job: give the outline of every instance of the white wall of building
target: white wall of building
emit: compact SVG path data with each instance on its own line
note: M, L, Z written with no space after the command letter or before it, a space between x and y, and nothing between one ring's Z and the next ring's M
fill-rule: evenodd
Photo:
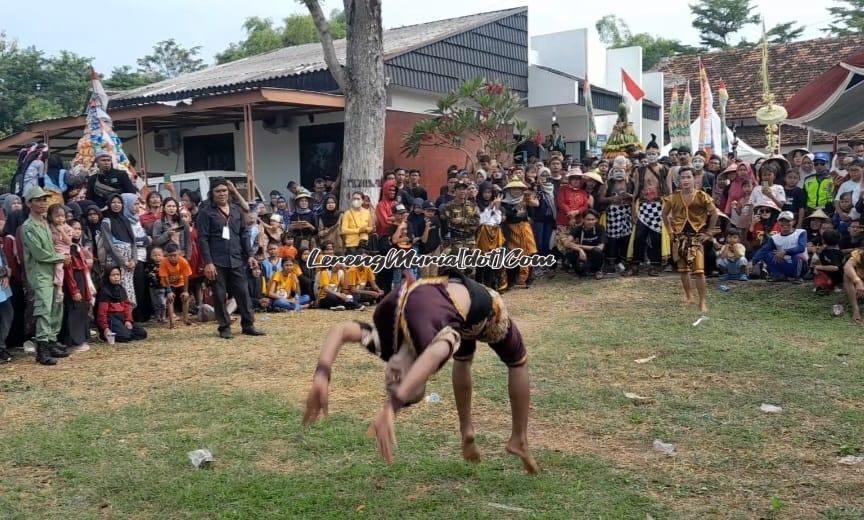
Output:
M387 89L388 101L388 109L397 111L424 114L428 111L435 108L438 101L442 96L436 93L399 87L390 87Z
M534 36L530 38L530 48L537 53L530 54L536 60L533 64L545 66L582 78L588 69L587 29L578 29L573 30Z
M644 144L650 142L652 133L657 136L658 143L662 148L664 136L664 111L662 107L664 102L663 83L663 72L645 72L642 77L642 86L646 93L646 98L656 102L661 105L659 120L655 121L647 119L643 120L641 137Z
M534 107L579 104L579 86L578 81L548 71L531 64L528 71L528 107Z

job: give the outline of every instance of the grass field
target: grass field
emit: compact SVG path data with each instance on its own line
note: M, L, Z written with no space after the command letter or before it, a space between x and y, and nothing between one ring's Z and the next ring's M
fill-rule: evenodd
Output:
M151 328L151 339L131 347L96 346L49 369L21 359L0 368L0 518L330 518L350 516L374 518L803 518L864 519L864 465L840 466L839 457L864 451L864 329L828 316L835 297L814 297L804 286L735 285L728 294L711 287L709 320L693 328L698 312L682 306L675 278L578 282L561 277L504 296L529 345L533 394L530 441L542 471L536 478L522 475L520 463L502 450L510 430L505 371L489 349L480 348L475 364L475 415L483 462L476 466L462 462L448 366L426 388L443 396L440 404L422 403L399 414L395 463L388 467L380 461L365 429L384 399L381 364L358 348L348 348L334 367L330 418L309 428L301 428L302 404L326 327L335 320L370 316L322 311L260 317L259 325L270 335L231 343L216 338L214 326L199 325L173 331ZM203 447L211 449L217 461L209 470L194 470L185 453ZM651 450L654 439L677 444L677 454L671 457ZM623 392L654 398L653 402L635 405ZM783 407L779 415L760 412L762 402ZM653 355L658 357L641 365L633 361Z

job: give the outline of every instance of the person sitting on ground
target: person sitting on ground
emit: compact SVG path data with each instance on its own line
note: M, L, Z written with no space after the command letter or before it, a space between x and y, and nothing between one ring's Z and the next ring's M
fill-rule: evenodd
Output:
M165 248L165 259L161 262L159 274L162 286L168 289L166 304L168 314L169 328L173 328L175 318L174 314L175 308L175 302L178 296L182 304L182 317L185 324L190 326L189 315L189 281L192 271L188 261L180 255L179 245L169 243Z
M763 200L759 205L754 208L754 220L752 224L751 235L751 239L749 245L750 249L754 251L759 249L771 236L780 232L780 227L777 218L780 212L779 208L770 200Z
M601 279L603 275L604 252L607 241L605 230L598 223L598 213L592 209L588 209L583 216L582 225L574 227L570 232L569 236L565 238L564 245L567 251L565 257L579 277L594 274L596 279Z
M301 293L300 283L295 270L294 260L289 257L285 257L282 263L282 270L274 274L269 284L269 289L268 293L271 300L271 304L273 308L283 310L297 310L308 307L310 300L310 295Z
M265 279L269 282L273 275L281 270L282 266L282 258L279 254L280 247L274 243L270 243L267 247L267 257L261 264Z
M840 239L840 234L835 230L827 230L823 235L823 246L818 254L813 256L810 263L814 273L814 292L821 290L829 293L835 290L839 290L843 283L843 254L839 247Z
M848 235L841 237L840 248L844 255L850 255L854 249L864 247L864 221L861 219L850 222L848 229Z
M844 193L839 194L836 203L836 209L832 219L833 226L841 235L847 235L849 226L851 222L859 218L855 210L853 200L853 192L849 191Z
M254 311L267 312L271 307L271 300L267 296L267 282L260 265L257 266L247 267L246 275L248 288L251 302Z
M317 275L318 296L317 301L319 308L337 311L342 310L363 310L365 306L355 301L348 288L347 271L344 264L338 263L331 269L321 269Z
M764 261L772 281L783 281L791 279L794 283L800 283L804 275L808 273L806 231L794 228L795 215L788 211L784 211L779 215L778 220L780 222L781 232L771 237L754 256L751 260L752 266Z
M353 266L348 269L347 276L351 294L356 302L373 304L380 300L384 295L384 291L379 288L375 280L375 273L369 265L362 266ZM359 248L354 253L362 258L367 258L368 254L365 249Z
M859 325L864 325L861 315L859 303L864 302L864 248L858 248L853 251L844 266L844 285L852 315L852 320Z
M746 251L744 246L741 242L741 234L738 229L732 228L727 231L726 236L726 243L720 249L718 261L718 266L726 273L720 278L723 280L733 280L746 281L748 280Z
M420 401L424 397L426 381L452 357L454 361L452 378L461 434L463 459L479 463L481 455L476 443L471 408L472 385L471 368L477 341L487 342L508 369L508 382L513 427L505 450L521 458L526 473L534 474L539 469L529 449L527 432L530 409L530 386L526 349L518 328L511 318L500 295L459 273L449 276L408 282L386 296L375 310L372 324L354 321L342 323L331 328L324 341L306 403L304 424L316 421L320 414L327 415L331 367L345 343L359 343L387 363L385 378L389 399L372 424L369 432L376 436L379 451L387 463L391 463L395 439L395 416L401 408Z
M123 343L146 339L148 332L133 321L132 314L133 306L122 283L122 273L120 267L116 266L109 268L99 293L96 320L101 332L101 336L105 341L113 334L116 342Z

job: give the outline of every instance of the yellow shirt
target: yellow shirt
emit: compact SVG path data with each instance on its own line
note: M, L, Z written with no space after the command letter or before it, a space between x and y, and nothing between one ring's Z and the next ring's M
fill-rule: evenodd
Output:
M331 270L323 269L317 274L318 292L318 300L321 301L326 297L327 294L326 287L334 291L339 291L343 281L344 275L344 271L331 272Z
M272 276L271 283L276 283L276 291L285 291L289 297L293 294L300 294L299 283L296 275L292 273L286 275L283 271L279 271Z
M342 220L341 233L343 237L344 246L349 248L358 247L361 240L368 240L369 234L360 232L360 229L372 227L372 214L370 210L362 208L356 209L352 208L344 213Z
M375 280L375 275L371 267L367 266L359 267L352 267L348 268L348 283L351 288L360 285L363 290L370 282Z
M694 232L701 232L708 224L709 218L715 207L712 197L700 190L694 192L692 202L688 205L685 203L682 192L680 190L664 198L663 203L663 216L670 215L672 222L672 232L675 234L683 233L689 223Z

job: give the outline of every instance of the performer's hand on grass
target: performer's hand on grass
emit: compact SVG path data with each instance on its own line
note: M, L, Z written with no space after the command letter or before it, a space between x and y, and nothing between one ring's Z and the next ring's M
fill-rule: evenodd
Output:
M374 435L376 438L379 452L385 460L387 464L392 464L393 456L393 448L397 445L395 434L395 415L391 406L388 403L378 414L369 429L369 434Z
M313 378L313 382L306 401L306 409L303 421L304 425L310 424L316 421L319 416L327 417L328 413L328 406L329 384L325 375L319 373Z

